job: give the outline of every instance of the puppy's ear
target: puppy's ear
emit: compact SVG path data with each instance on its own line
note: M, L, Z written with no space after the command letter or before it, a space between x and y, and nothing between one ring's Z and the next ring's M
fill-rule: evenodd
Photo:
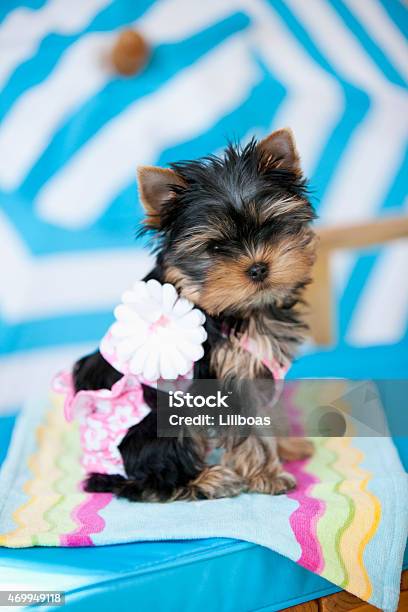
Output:
M259 142L258 146L265 156L269 164L277 168L282 168L298 174L302 173L300 162L300 158L296 148L295 142L292 131L288 128L284 128L273 132L268 136Z
M137 174L140 197L148 217L149 225L158 229L160 226L160 217L163 206L171 199L174 194L174 187L185 185L182 180L173 170L163 168L148 166L143 166L138 168Z

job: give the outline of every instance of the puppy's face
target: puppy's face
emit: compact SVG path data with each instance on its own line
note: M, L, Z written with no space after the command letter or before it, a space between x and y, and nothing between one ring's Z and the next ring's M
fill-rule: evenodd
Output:
M270 303L282 304L290 303L309 280L311 267L314 260L314 235L309 226L315 215L307 198L306 189L293 139L290 130L279 130L260 142L253 141L244 148L228 147L222 157L213 156L196 161L175 163L168 169L141 167L138 174L140 194L147 213L146 228L157 231L159 236L166 281L175 284L181 293L212 315L229 314L244 316Z

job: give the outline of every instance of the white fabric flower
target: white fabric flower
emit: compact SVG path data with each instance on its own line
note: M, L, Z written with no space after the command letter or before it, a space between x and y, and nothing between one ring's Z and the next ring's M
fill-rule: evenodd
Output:
M191 369L194 363L204 355L202 344L208 336L204 328L205 315L188 300L179 297L174 286L167 283L163 285L152 279L146 282L140 281L135 284L132 290L125 292L122 297L122 303L114 309L116 321L110 329L110 337L119 362L126 365L129 373L142 376L149 381L155 381L159 379L175 379L179 376L185 376Z

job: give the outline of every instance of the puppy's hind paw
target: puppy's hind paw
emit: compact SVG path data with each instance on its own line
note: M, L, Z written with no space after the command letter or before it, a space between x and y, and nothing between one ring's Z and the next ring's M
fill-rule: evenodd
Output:
M296 487L296 480L292 474L283 471L273 476L271 476L260 474L252 478L248 483L248 492L254 492L273 495L279 495L284 494L292 490Z
M190 482L188 486L178 492L174 499L181 500L192 500L215 499L238 496L246 487L242 479L232 470L226 467L219 465L214 465L205 468L196 479Z

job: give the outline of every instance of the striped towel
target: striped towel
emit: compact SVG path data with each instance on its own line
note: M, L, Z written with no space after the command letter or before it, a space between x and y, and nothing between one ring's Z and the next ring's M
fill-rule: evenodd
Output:
M287 467L297 478L298 488L289 494L277 497L255 494L245 494L233 499L162 504L131 503L113 498L110 494L89 494L82 491L83 473L78 423L68 423L64 420L61 396L52 395L50 399L38 398L28 405L19 420L7 459L0 474L0 545L11 547L50 546L91 546L136 541L228 537L254 542L272 549L383 610L393 611L397 607L402 560L408 532L408 496L407 477L390 438L345 437L341 438L315 438L316 454L310 459L288 463ZM297 393L302 395L302 382Z

